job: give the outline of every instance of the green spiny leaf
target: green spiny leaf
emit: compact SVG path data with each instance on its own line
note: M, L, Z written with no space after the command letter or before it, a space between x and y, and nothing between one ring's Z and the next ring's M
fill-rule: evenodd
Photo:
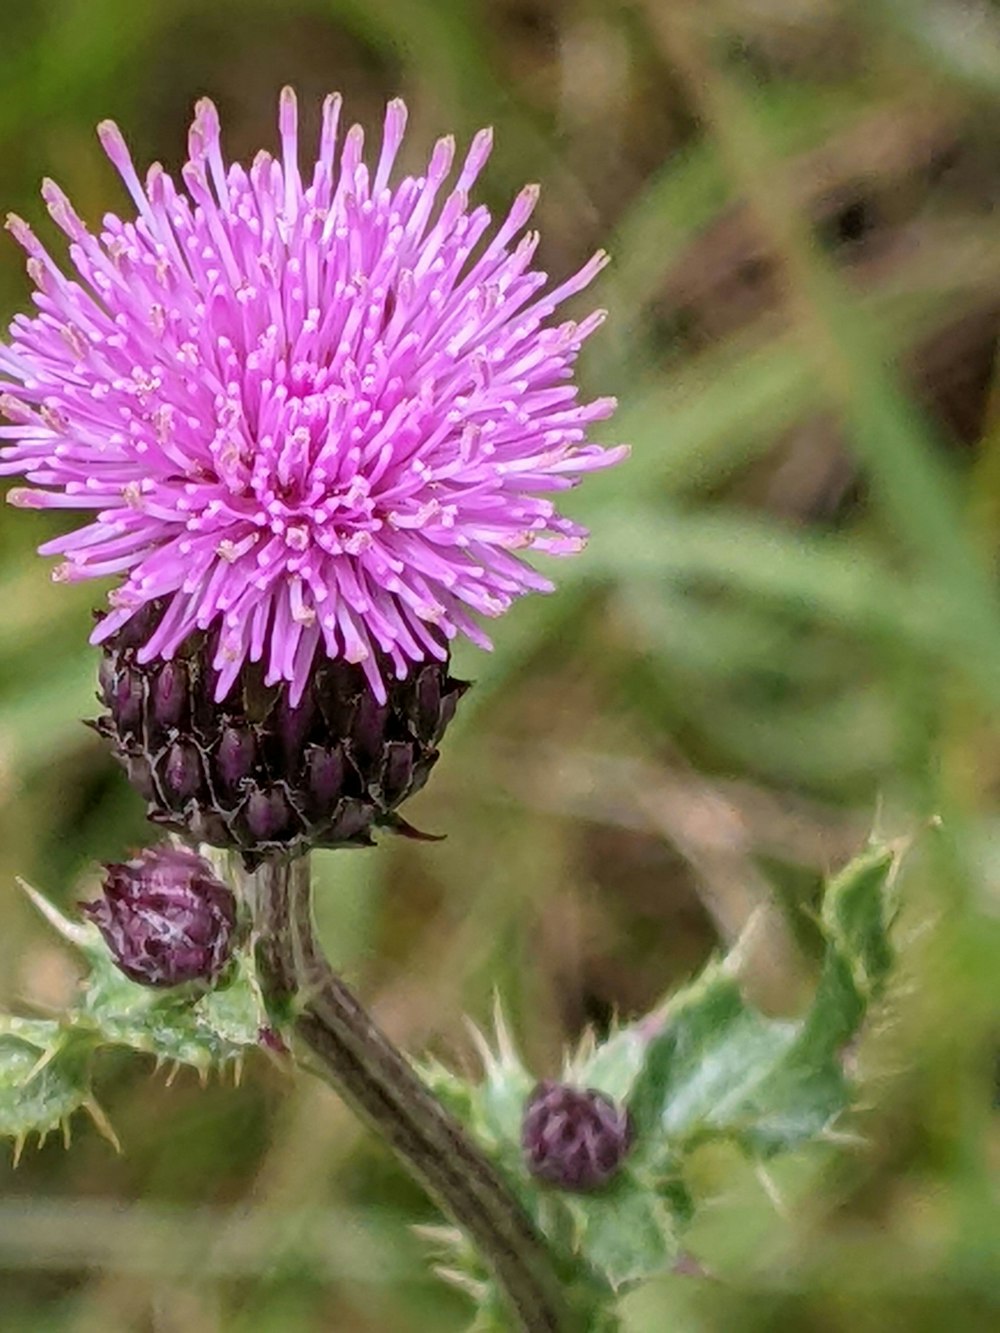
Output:
M100 938L88 951L92 969L74 1020L92 1029L103 1044L129 1047L154 1056L160 1061L189 1066L203 1074L239 1059L248 1047L255 1047L263 1017L248 961L244 958L236 960L230 984L205 992L183 988L173 991L157 991L130 981L118 969Z
M648 1185L628 1171L623 1171L609 1187L595 1194L570 1197L566 1205L572 1214L577 1228L577 1248L591 1269L616 1292L666 1269L674 1259L678 1248L674 1222L666 1205Z
M568 1082L602 1092L616 1101L623 1101L628 1098L635 1080L643 1066L647 1043L635 1026L617 1029L606 1041L594 1048L585 1046L568 1064L566 1074Z
M0 1038L0 1136L12 1138L20 1147L32 1133L43 1139L53 1130L64 1129L76 1111L92 1104L90 1080L90 1058L93 1050L55 1022L29 1021L22 1026L17 1020L4 1020Z
M520 1136L525 1103L536 1082L524 1065L512 1041L499 1002L494 1011L495 1049L478 1029L471 1029L483 1060L485 1073L482 1083L477 1087L473 1105L473 1127L481 1137L498 1149L500 1156L520 1164Z
M803 1020L768 1019L745 1003L731 959L712 964L694 984L670 1000L658 1015L638 1026L648 1040L644 1064L629 1098L642 1156L655 1156L666 1147L677 1150L711 1137L731 1138L756 1155L766 1156L821 1135L850 1104L850 1091L840 1058L842 1048L857 1031L870 1002L881 993L893 960L887 934L890 917L886 889L895 856L887 849L872 849L849 866L829 885L820 916L828 946L814 1003Z
M54 1129L66 1126L74 1112L84 1107L100 1129L114 1143L113 1133L91 1094L90 1068L93 1054L103 1046L123 1047L154 1056L158 1062L193 1067L204 1077L212 1070L239 1063L246 1050L257 1045L263 1012L251 964L245 956L235 958L226 982L207 992L194 987L162 992L135 984L119 971L99 932L91 925L70 921L33 888L22 886L50 924L82 953L90 966L75 1004L57 1021L0 1015L0 1135L22 1143L33 1132L43 1137Z

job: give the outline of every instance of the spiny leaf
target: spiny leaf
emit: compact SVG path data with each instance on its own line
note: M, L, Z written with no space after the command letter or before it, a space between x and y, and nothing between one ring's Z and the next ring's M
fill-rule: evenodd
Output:
M44 1033L40 1022L33 1022L30 1037L27 1032L16 1036L11 1030L0 1032L0 1136L12 1138L20 1147L32 1133L43 1139L51 1132L64 1127L76 1111L92 1101L89 1068L92 1049L76 1040L55 1022L48 1024Z
M674 1223L667 1207L646 1183L625 1170L609 1188L589 1196L578 1196L566 1202L578 1226L578 1248L590 1266L616 1292L669 1267L678 1251Z
M160 992L132 982L118 970L102 941L88 951L92 967L75 1020L92 1028L103 1044L124 1046L153 1055L160 1061L189 1066L203 1073L239 1059L248 1047L256 1047L259 1029L264 1020L248 962L243 958L237 959L230 984L201 994L184 990Z
M567 1062L566 1073L567 1082L599 1091L619 1102L627 1099L636 1078L643 1066L647 1043L637 1027L626 1027L615 1030L606 1041L591 1050L585 1047Z
M234 960L227 983L204 993L195 988L160 991L138 985L121 974L96 927L68 920L35 889L22 885L34 904L56 930L82 953L90 967L75 1004L57 1021L0 1015L0 1135L22 1143L33 1132L42 1137L56 1128L65 1127L76 1110L86 1109L104 1136L115 1142L113 1132L91 1093L90 1067L93 1053L104 1046L123 1047L153 1056L159 1064L193 1067L203 1079L211 1070L230 1066L238 1071L246 1049L256 1047L264 1013L249 960L241 955Z
M676 1150L715 1136L733 1139L755 1155L766 1156L820 1135L850 1105L850 1091L839 1054L858 1028L871 1001L881 993L893 960L887 934L890 917L886 889L895 856L889 849L873 849L854 862L828 886L820 920L828 941L821 978L813 1004L804 1018L792 1021L766 1018L746 1004L731 961L712 964L697 982L673 998L656 1017L643 1025L649 1035L643 1067L629 1100L643 1152L656 1154L665 1144Z
M470 1024L470 1029L484 1063L484 1079L476 1089L472 1112L475 1127L479 1135L499 1149L502 1155L520 1162L520 1135L525 1102L536 1082L524 1065L514 1046L500 1004L496 1002L494 1008L495 1048L479 1030Z

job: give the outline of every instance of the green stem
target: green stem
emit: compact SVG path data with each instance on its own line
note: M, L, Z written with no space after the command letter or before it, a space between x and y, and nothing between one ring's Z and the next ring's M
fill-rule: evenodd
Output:
M269 1009L278 1017L287 1013L295 1034L319 1062L322 1073L350 1107L392 1148L404 1165L477 1246L504 1294L517 1327L525 1333L576 1333L552 1254L502 1177L429 1090L322 955L313 932L308 857L289 863L269 862L256 871L246 886L254 906L258 969Z

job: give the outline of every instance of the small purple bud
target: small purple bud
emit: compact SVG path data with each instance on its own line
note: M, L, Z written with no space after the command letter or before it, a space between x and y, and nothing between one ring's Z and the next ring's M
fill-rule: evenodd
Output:
M576 1192L588 1192L600 1188L615 1176L631 1147L633 1135L628 1111L618 1106L607 1095L592 1089L580 1089L553 1081L543 1081L538 1084L527 1101L522 1126L522 1146L527 1167L535 1177L560 1189Z
M193 852L167 845L145 850L132 861L107 865L102 897L82 906L83 913L97 926L121 971L132 980L151 987L170 987L198 980L210 982L216 979L229 959L236 922L236 900L230 889L215 877L209 864Z

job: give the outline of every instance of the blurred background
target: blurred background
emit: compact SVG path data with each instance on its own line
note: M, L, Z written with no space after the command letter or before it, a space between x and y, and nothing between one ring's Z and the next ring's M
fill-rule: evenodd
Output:
M403 167L418 172L435 136L495 125L498 145L481 194L497 211L525 181L541 180L542 266L564 276L601 245L615 256L592 298L612 312L581 367L586 393L617 393L623 405L604 437L633 443L631 463L590 480L569 506L595 533L587 556L556 568L560 592L519 606L496 627L494 655L461 652L457 672L474 680L433 781L406 813L449 839L431 847L385 838L377 851L320 855L322 933L330 951L400 1042L473 1068L462 1013L485 1022L497 986L535 1071L552 1074L565 1041L647 1008L760 915L747 983L770 1012L793 1012L808 993L818 947L810 914L822 878L877 832L906 842L898 983L856 1055L864 1086L857 1143L803 1153L762 1180L733 1153L706 1149L691 1162L691 1183L704 1208L687 1243L713 1277L672 1275L627 1302L631 1333L991 1330L1000 1326L998 1072L1000 701L1000 397L995 372L1000 310L1000 10L982 0L222 0L25 0L5 7L0 85L0 200L59 246L37 192L43 175L56 177L90 223L127 203L92 129L108 115L124 126L138 161L180 167L192 102L205 93L218 101L231 157L275 145L278 88L296 85L308 135L325 91L342 90L349 114L377 132L386 98L404 95L411 113ZM180 1076L169 1088L139 1059L102 1067L103 1103L124 1145L120 1157L81 1119L73 1147L0 1153L0 1326L4 1333L446 1333L466 1327L465 1305L430 1276L408 1222L433 1218L420 1195L326 1089L253 1063L239 1089ZM0 1002L58 1004L74 986L74 965L13 888L18 873L69 905L106 860L149 838L140 803L79 717L93 714L94 653L85 646L96 588L54 585L34 550L51 516L0 513ZM28 299L19 249L0 245L0 309L7 318Z

